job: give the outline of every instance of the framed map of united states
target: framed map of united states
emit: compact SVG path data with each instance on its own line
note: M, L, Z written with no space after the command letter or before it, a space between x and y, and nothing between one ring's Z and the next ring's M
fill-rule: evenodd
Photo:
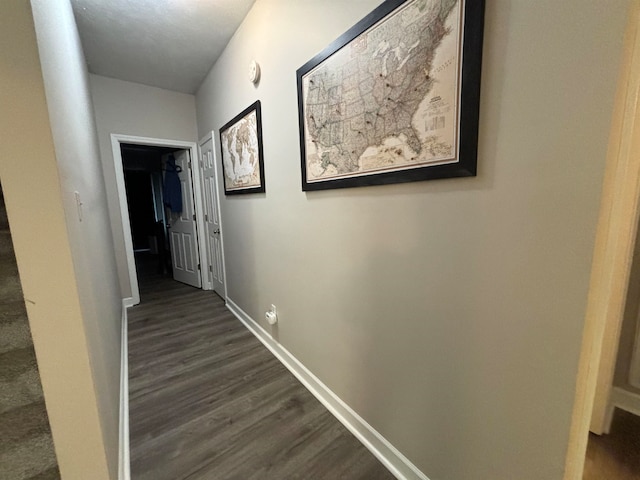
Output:
M302 190L313 190L371 185L476 175L479 102L484 6L484 0L387 0L297 71L302 180Z

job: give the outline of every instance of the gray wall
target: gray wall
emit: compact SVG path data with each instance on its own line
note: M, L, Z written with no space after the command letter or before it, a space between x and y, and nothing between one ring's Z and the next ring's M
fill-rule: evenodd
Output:
M33 0L33 10L39 49L66 221L84 327L107 462L112 476L117 475L120 384L122 303L117 272L105 190L90 92L87 68L70 4L67 0ZM79 215L74 192L78 192L82 203L82 220Z
M121 287L121 294L124 299L132 296L127 263L119 200L116 184L116 176L110 134L118 134L174 140L197 142L197 132L195 110L195 96L91 74L89 77L99 139L100 152L107 189L107 196L110 214L110 219Z
M121 310L104 198L83 61L69 2L64 0L39 1L7 0L0 3L0 134L1 139L0 173L17 263L59 467L63 478L102 480L117 477L117 448L120 339L119 330ZM73 196L75 190L81 193L86 221L81 224L77 221Z
M258 98L262 100L266 194L222 198L222 208L229 298L264 326L264 311L274 302L281 317L276 337L295 356L432 479L561 479L566 451L607 142L628 1L624 0L557 1L491 0L487 1L477 177L310 193L301 192L295 71L380 2L376 0L341 1L335 0L258 0L195 96L200 137L221 126ZM256 88L246 78L250 59L260 62L263 77Z

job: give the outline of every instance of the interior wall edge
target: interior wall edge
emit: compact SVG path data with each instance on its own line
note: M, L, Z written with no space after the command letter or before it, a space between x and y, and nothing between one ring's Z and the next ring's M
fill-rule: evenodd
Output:
M125 300L123 300L122 307L122 314L121 325L122 325L121 360L120 408L119 445L119 461L118 480L131 480L130 461L130 446L129 423L129 380L128 357L128 315L127 310L129 306Z
M640 80L640 46L638 32L640 21L640 1L634 0L630 3L624 34L623 44L619 54L621 62L616 73L614 106L609 122L609 133L606 159L592 259L581 349L576 378L574 402L565 463L564 480L578 480L582 479L589 431L599 434L607 433L612 417L610 396L615 370L615 359L631 270L631 263L638 225L638 177L640 165L630 153L629 132L634 130L629 128L634 122L638 104L637 94L630 94L633 84Z

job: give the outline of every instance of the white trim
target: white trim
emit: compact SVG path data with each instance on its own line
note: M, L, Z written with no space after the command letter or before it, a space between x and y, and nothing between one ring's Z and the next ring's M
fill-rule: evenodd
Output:
M227 307L273 354L343 425L399 480L430 480L416 466L342 400L285 348L234 302L227 297Z
M128 269L131 293L131 300L133 305L138 304L140 299L133 249L132 235L131 230L127 207L126 189L124 179L124 172L120 147L121 140L124 142L123 136L112 134L111 140L115 171L116 183L118 193L121 219L123 228L123 232Z
M599 434L609 434L611 427L614 413L615 409L615 405L610 401L607 405L605 411L601 428L601 430L599 433L593 432Z
M216 180L216 197L219 219L220 237L222 265L222 270L224 282L224 300L227 301L228 295L227 284L228 286L226 268L224 240L224 229L223 216L220 199L220 183L223 179L220 170L222 165L216 160L219 158L217 154L217 143L215 134L213 130L211 133L212 137L212 150L214 157L214 165Z
M634 334L634 339L632 357L629 375L629 382L632 386L636 388L640 388L640 311L636 318L636 328Z
M128 327L127 306L123 299L122 315L121 350L121 367L120 390L120 414L119 437L119 465L118 480L130 480L130 455L129 432L129 405L128 401L129 397L128 360Z
M613 387L611 395L611 403L613 407L617 407L640 417L640 394L628 391L618 387Z
M209 278L209 275L204 275L205 267L208 271L209 260L208 256L209 252L208 247L208 242L206 228L206 221L205 223L203 243L202 243L204 254L202 258L203 262L203 278L202 276L203 284L203 289L210 290L214 290L213 281L205 280ZM203 138L198 141L198 155L197 166L200 179L201 190L204 196L204 176L203 170L204 166L202 160L202 147L207 141L211 139L211 132ZM204 207L204 197L203 195L203 209Z
M127 297L122 300L123 304L124 307L127 308L131 307L135 305L140 302L135 302L133 298L131 297Z
M220 172L218 164L217 145L215 131L211 131L199 141L199 149L201 150L202 145L211 139L212 145L212 149L214 168L215 182L215 199L217 206L220 230L220 244L222 264L222 273L224 281L224 296L223 298L226 303L227 295L227 281L225 255L224 242L223 216L222 214L220 200ZM214 289L212 280L211 285L211 289ZM222 296L222 292L217 292L218 294ZM205 241L204 245L206 245L206 238Z
M127 143L140 145L173 147L189 149L191 160L198 159L198 145L193 142L133 136L121 134L111 134L112 150L120 211L131 292L130 302L127 306L137 305L140 301L138 282L134 255L131 228L128 211L124 174L120 144ZM200 185L200 177L198 168L192 168L192 176L194 203L196 215L196 228L198 243L198 258L201 265L203 264L203 250L201 246L204 239L204 231L202 197ZM200 273L201 279L204 279L204 273L201 269Z
M206 226L204 220L204 203L202 187L202 180L200 176L200 170L198 166L200 160L199 155L199 146L194 142L190 150L190 154L192 165L192 190L196 219L196 229L198 256L198 260L200 267L200 277L202 288L204 288L206 276L206 271L202 266L207 264L206 239Z
M214 136L213 131L208 131L205 136L200 139L198 143L201 146L209 140L214 138L212 137Z

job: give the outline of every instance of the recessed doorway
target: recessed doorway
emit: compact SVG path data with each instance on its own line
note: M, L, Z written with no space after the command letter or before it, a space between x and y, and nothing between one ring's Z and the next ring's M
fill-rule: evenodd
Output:
M150 258L154 258L158 269L164 273L170 272L175 280L200 288L210 289L209 283L204 281L202 265L207 265L204 239L203 210L199 170L195 167L197 155L196 143L126 136L113 134L112 139L112 149L114 155L127 262L132 295L124 301L127 306L137 305L140 301L136 257L145 259L145 266L150 268Z

